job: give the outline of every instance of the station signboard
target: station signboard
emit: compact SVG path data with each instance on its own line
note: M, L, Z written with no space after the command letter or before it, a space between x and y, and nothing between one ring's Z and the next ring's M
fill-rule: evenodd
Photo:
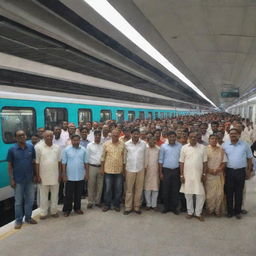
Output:
M224 98L238 98L239 96L239 88L224 88L222 92L221 93L221 97Z

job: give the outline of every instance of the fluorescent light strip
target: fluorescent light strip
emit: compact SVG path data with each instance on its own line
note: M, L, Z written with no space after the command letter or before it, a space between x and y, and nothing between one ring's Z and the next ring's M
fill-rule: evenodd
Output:
M108 1L104 0L83 0L111 24L124 35L141 49L154 59L169 71L190 87L202 97L209 102L214 106L217 107L214 103L201 92L188 78L184 75L172 64L158 51L139 33L128 23L125 19Z

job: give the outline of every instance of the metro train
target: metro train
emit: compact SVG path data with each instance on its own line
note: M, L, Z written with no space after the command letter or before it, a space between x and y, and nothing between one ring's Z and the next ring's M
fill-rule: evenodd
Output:
M37 127L44 127L51 129L55 126L60 124L64 120L77 124L81 121L104 121L109 119L113 119L117 122L122 122L125 120L132 121L136 119L150 119L171 117L177 115L196 114L197 112L186 109L149 105L137 103L123 102L121 103L117 100L105 99L87 96L74 95L63 93L49 92L41 90L26 89L22 88L5 86L0 86L0 102L1 118L0 127L1 131L0 146L0 208L3 212L3 209L10 206L10 200L13 200L13 189L9 186L9 181L6 158L8 149L15 143L14 132L19 129L23 129L27 134L27 139L30 139L31 135L36 132Z

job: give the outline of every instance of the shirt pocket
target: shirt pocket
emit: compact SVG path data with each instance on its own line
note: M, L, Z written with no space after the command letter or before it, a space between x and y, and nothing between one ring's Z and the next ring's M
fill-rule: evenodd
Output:
M31 159L32 161L32 154L33 152L29 150L30 151L25 151L24 154L24 158L28 160Z

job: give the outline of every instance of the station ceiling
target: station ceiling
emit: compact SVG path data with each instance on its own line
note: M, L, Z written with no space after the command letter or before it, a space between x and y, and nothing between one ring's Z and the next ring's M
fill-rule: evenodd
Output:
M190 88L157 62L143 52L99 15L83 0L57 0L53 1L35 0L27 1L9 0L0 2L0 14L2 15L0 27L0 37L1 51L6 53L56 66L140 89L198 105L210 106L209 102L203 99ZM224 99L220 97L221 92L233 88L239 88L241 97L255 88L256 60L256 46L255 42L256 32L256 0L160 0L109 0L110 4L146 39L187 77L211 100L218 106L231 104L235 99Z

